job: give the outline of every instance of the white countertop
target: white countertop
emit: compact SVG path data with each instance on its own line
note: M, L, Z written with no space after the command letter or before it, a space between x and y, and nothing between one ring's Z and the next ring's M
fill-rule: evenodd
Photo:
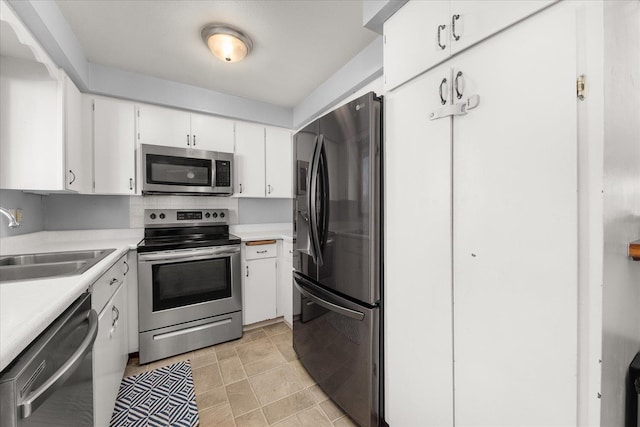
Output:
M284 241L291 242L293 241L293 227L291 223L273 223L269 224L252 224L230 225L230 233L239 237L243 241L267 240L276 239L283 239Z
M64 277L0 283L0 372L21 352L80 295L121 257L131 249L135 249L137 244L143 237L143 229L125 229L123 230L92 230L40 232L0 239L0 255L114 248L115 251L81 275Z

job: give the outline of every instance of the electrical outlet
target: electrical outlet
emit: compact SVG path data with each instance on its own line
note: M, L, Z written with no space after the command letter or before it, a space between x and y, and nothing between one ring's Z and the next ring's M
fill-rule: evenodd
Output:
M11 209L9 210L14 217L18 223L22 222L23 217L22 213L22 209Z

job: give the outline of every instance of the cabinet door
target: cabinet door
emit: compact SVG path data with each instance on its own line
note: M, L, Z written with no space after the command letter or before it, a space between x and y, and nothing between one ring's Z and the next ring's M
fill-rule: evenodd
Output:
M128 357L127 344L127 331L126 318L127 314L126 303L126 286L121 286L102 311L99 317L98 334L94 345L93 354L94 419L94 425L98 427L109 426L117 394Z
M386 369L386 418L390 425L403 426L453 426L453 392L451 238L451 117L430 121L429 114L442 106L438 89L444 78L443 95L450 104L451 70L441 66L387 94L385 101L385 175L394 179L385 179L385 243Z
M240 197L265 197L265 164L264 127L245 123L236 123L235 132L235 156L234 156L236 176L236 195Z
M451 54L456 53L517 22L557 1L558 0L520 0L516 1L496 0L451 0L449 23L451 30Z
M432 0L428 1L412 0L407 3L384 23L384 68L385 90L389 91L413 77L447 59L450 53L449 32L449 1ZM440 41L437 40L440 33Z
M192 145L193 148L199 149L233 153L234 149L234 122L230 120L199 114L191 114L191 123Z
M293 266L293 248L291 242L282 242L282 251L278 261L277 267L278 271L277 298L276 316L284 316L284 320L292 326L292 314L293 280L292 276Z
M134 105L128 102L110 99L96 98L94 102L94 177L95 183L94 192L100 194L121 194L126 195L135 194L135 130Z
M66 156L65 179L65 189L84 193L91 193L93 180L92 171L92 152L91 148L92 142L90 138L86 139L83 138L83 102L81 94L71 80L66 76L64 76L65 96L65 106L64 110L65 120L65 148Z
M276 258L269 258L247 261L245 262L243 287L243 324L247 325L257 322L275 318L276 316Z
M454 146L454 304L455 392L456 424L463 426L510 425L527 426L576 425L577 315L577 221L576 40L575 15L570 11L553 8L460 55L454 65L464 73L464 96L479 94L480 104L466 116L456 117L453 124Z
M287 130L267 127L265 130L266 182L266 196L276 198L292 198L292 147L291 132Z
M192 141L190 126L190 113L182 111L148 105L140 105L138 108L138 139L140 143L147 144L188 148L191 147Z

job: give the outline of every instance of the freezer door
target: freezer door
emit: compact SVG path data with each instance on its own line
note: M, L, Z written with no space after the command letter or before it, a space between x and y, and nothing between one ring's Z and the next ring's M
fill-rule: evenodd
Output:
M322 262L318 264L318 281L325 287L372 306L380 299L380 279L381 191L380 101L371 92L320 118L319 149L316 174L318 184L311 189L316 191L315 197L317 212L315 216L317 225Z
M366 308L339 297L321 288L299 274L294 272L294 312L293 345L301 363L325 393L351 417L360 426L378 426L379 401L379 308Z

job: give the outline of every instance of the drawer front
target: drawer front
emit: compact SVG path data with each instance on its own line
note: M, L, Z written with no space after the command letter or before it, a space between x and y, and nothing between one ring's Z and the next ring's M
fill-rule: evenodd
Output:
M270 243L256 242L247 242L246 246L245 257L246 260L260 259L277 257L277 245L275 241L267 241Z
M107 302L112 296L123 282L128 268L125 264L126 256L123 256L92 285L92 309L93 307L99 314Z

